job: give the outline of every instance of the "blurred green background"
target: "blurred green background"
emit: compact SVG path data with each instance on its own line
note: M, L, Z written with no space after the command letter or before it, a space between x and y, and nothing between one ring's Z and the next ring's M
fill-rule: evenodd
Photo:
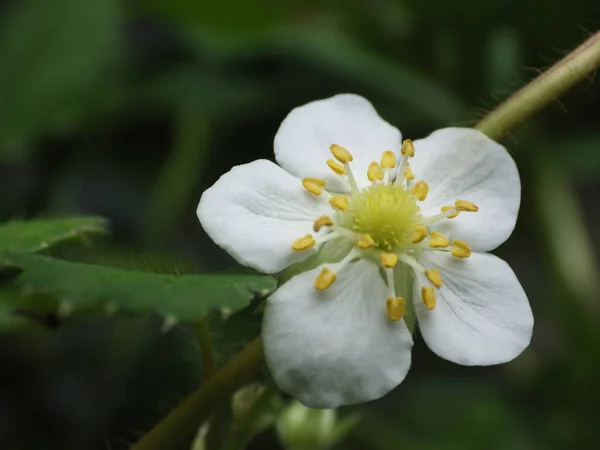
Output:
M384 118L401 129L404 137L416 139L447 125L471 126L508 95L575 46L599 26L600 6L597 0L465 0L275 1L159 0L137 1L97 0L0 0L0 219L86 214L105 215L113 224L113 236L81 248L62 248L58 256L67 259L161 272L209 271L233 267L235 263L206 237L197 221L194 209L203 190L234 165L272 156L272 140L280 122L293 107L338 93L353 92L369 98ZM339 448L384 450L481 449L587 449L597 447L600 415L600 306L597 258L600 182L600 87L592 78L504 141L519 164L524 191L520 218L513 237L497 251L514 269L529 295L536 321L532 346L514 362L499 367L467 368L445 362L431 353L417 335L412 368L405 382L383 399L346 411L359 411L364 419ZM191 329L180 325L164 335L156 318L88 319L8 331L0 335L0 448L5 449L125 449L199 383L202 357ZM273 430L254 439L251 449L279 449ZM240 334L258 334L257 323L240 321Z

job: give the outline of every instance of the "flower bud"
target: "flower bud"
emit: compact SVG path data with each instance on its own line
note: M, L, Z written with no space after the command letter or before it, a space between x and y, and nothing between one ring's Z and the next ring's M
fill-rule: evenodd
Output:
M292 401L283 412L277 422L276 427L282 443L288 448L294 450L328 450L340 442L358 422L358 417L354 415L338 419L336 409L314 409L306 407L297 401Z

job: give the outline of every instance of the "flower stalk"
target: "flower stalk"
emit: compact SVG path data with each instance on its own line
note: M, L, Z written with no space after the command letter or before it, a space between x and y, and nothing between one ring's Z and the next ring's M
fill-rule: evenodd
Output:
M131 450L164 450L175 448L188 438L198 427L203 422L210 416L216 405L224 401L237 389L250 381L261 372L264 360L262 340L257 338L251 342L227 364L217 372L198 389L160 421L154 428L139 441L131 447Z
M549 105L598 70L600 66L600 31L595 33L569 54L518 91L491 112L474 127L498 142L528 119Z

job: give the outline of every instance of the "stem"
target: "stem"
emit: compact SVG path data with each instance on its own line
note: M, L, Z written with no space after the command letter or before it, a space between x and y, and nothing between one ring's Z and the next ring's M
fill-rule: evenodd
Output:
M597 32L557 63L518 91L478 123L475 128L481 131L494 140L501 140L526 120L547 106L590 75L600 67L600 32Z
M203 318L196 324L196 334L198 343L202 354L203 374L205 380L209 379L214 373L216 368L214 354L212 347L209 327Z
M205 382L213 376L216 370L215 357L211 341L210 330L208 325L205 319L200 319L196 326L196 334L202 356L203 380ZM212 413L208 420L208 430L204 439L206 449L211 450L219 450L221 446L222 411L218 407Z
M146 435L142 439L132 446L130 450L164 450L175 448L197 429L198 425L207 419L216 405L228 397L231 393L251 380L260 373L264 361L262 340L257 338L251 342L225 366L218 371L187 399L173 410Z

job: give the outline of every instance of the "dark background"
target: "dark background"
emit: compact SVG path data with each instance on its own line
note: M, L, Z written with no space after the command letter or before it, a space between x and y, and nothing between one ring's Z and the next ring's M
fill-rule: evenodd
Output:
M272 140L280 122L293 107L338 93L353 92L369 98L384 118L413 140L447 125L471 126L509 94L557 60L599 27L600 6L596 0L470 0L274 1L160 0L140 1L92 0L0 0L0 219L98 213L111 219L113 235L83 248L64 248L59 257L152 271L208 271L233 267L233 261L207 238L194 215L200 193L232 166L272 155ZM600 308L598 273L600 168L599 86L592 77L504 141L519 165L524 190L521 213L514 236L495 253L510 262L529 295L536 321L532 345L510 365L466 369L433 356L417 335L412 368L405 382L385 398L356 408L364 418L343 448L384 450L475 449L596 449L600 416ZM124 449L196 386L200 376L200 356L192 332L183 325L163 335L155 318L89 319L70 320L49 330L41 326L0 334L0 449ZM277 448L268 432L254 444L256 448Z

